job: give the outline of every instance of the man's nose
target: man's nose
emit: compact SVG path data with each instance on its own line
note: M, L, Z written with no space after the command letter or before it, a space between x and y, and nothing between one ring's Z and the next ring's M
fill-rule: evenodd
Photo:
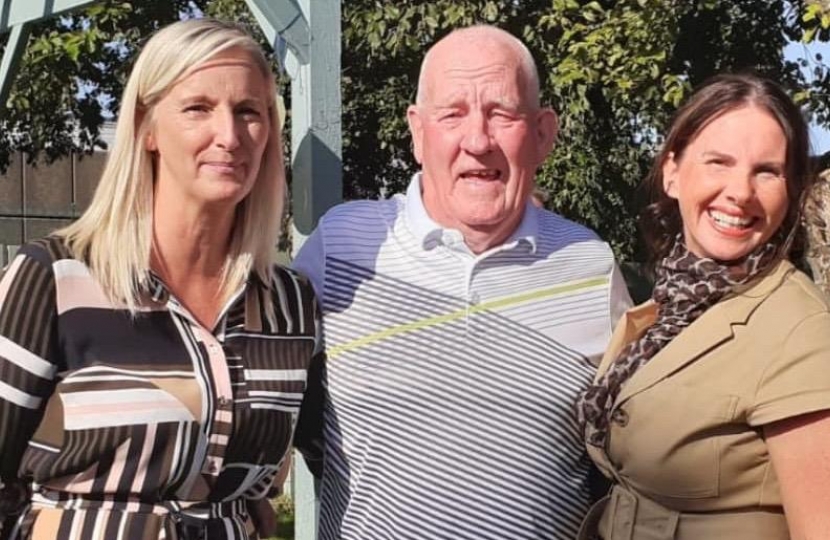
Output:
M464 136L462 140L461 147L463 150L471 154L478 155L484 154L490 151L492 147L492 139L486 115L480 114L469 115L466 121Z

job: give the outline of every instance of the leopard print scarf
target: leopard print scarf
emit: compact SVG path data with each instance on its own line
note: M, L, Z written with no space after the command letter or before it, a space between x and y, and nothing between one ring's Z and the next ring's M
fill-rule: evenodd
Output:
M699 257L690 252L680 235L669 254L656 268L656 280L652 298L658 305L658 316L641 338L627 345L600 379L581 394L574 406L579 427L587 443L601 448L605 447L613 405L623 385L636 371L670 342L684 329L738 285L746 283L768 267L776 258L779 242L768 242L737 263L726 265L711 259Z

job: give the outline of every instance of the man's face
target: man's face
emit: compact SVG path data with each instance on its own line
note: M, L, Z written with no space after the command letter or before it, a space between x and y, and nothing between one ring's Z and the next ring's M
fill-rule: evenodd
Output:
M518 53L506 43L491 36L460 37L451 35L435 47L426 68L420 104L411 106L408 115L416 160L422 165L422 188L425 207L431 218L443 226L460 230L474 252L480 252L504 241L518 226L534 184L535 171L550 151L556 134L556 119L552 110L540 110L534 96L528 96L528 84L520 66Z

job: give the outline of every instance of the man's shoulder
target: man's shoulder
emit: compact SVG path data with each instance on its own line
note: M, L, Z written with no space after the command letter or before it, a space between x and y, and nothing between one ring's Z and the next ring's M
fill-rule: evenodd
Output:
M402 200L396 196L389 199L367 200L357 200L341 203L327 211L321 219L318 226L326 230L336 230L348 225L374 225L380 227L384 227L398 215L403 207Z
M565 237L573 238L575 240L601 240L595 231L586 226L571 220L559 214L543 209L539 209L539 233L544 236Z

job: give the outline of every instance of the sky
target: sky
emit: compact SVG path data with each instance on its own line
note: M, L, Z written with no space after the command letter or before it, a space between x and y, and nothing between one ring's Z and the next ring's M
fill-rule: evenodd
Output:
M808 45L801 43L791 43L785 47L784 52L786 58L795 60L805 58L808 60L808 67L804 70L810 70L810 66L815 63L815 54L821 54L825 63L830 63L830 43L812 43ZM811 137L812 151L814 155L820 155L826 152L830 151L830 131L811 124Z

